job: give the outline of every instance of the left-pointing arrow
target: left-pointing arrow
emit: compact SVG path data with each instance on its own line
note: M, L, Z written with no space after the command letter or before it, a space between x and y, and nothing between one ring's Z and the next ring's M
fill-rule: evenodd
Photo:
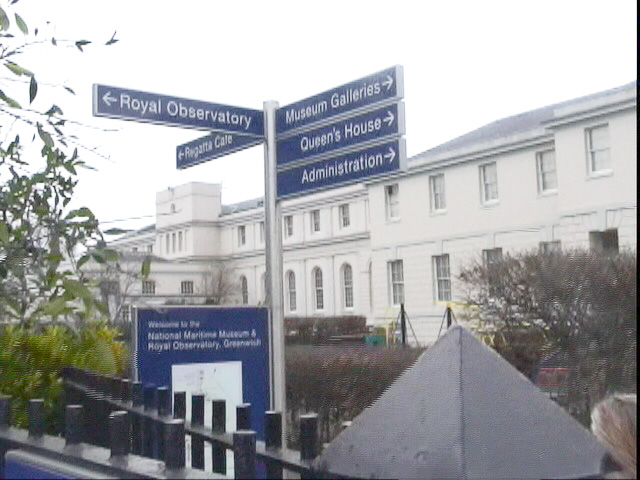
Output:
M396 156L396 154L393 148L391 147L389 147L389 153L385 154L384 156L385 158L389 158L389 163L392 163Z
M117 101L117 98L110 96L111 92L109 90L103 97L103 101L110 107L112 103Z

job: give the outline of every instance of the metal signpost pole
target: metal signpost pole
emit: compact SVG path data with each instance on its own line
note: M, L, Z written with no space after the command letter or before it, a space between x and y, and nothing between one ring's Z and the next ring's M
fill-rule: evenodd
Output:
M284 312L282 279L283 275L282 254L282 235L280 225L281 218L280 205L277 199L276 128L275 117L276 111L279 105L277 101L265 101L264 106L265 144L265 161L264 165L265 183L265 234L267 285L267 292L271 310L270 326L271 380L271 409L282 412L283 423L282 432L283 445L285 445L286 415L284 337Z

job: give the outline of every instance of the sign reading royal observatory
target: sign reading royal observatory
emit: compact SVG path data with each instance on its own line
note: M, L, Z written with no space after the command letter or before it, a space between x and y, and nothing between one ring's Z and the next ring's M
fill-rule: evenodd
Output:
M264 412L269 410L269 357L268 308L178 307L163 307L159 309L138 309L135 322L135 366L138 380L144 384L169 385L173 392L184 391L187 395L187 410L189 415L191 394L205 394L205 425L211 426L211 399L226 399L227 431L235 430L235 415L231 414L240 403L252 403L251 424L261 439L264 431Z
M183 169L189 167L247 148L263 143L263 139L247 136L225 133L209 135L181 145L176 148L176 164L178 169Z
M403 138L368 147L352 152L321 160L284 170L278 172L277 183L278 198L283 198L296 195L305 194L324 189L365 180L377 176L405 169L406 157L406 149L405 142Z
M278 137L305 126L347 113L354 113L359 110L385 102L390 103L403 97L403 71L401 65L390 68L308 98L278 109L276 116L276 132Z
M93 99L93 115L120 119L205 130L256 136L264 137L264 120L262 111L243 108L151 93L102 85L94 84Z

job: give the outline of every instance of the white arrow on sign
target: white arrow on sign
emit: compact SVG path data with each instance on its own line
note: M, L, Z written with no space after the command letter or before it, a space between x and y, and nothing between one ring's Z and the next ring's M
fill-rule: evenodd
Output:
M387 91L389 91L389 90L393 84L393 79L391 76L387 75L387 80L381 83L385 86L387 87Z
M113 97L110 96L111 92L109 90L102 98L105 104L110 107L112 103L117 101L117 98Z
M386 112L388 113L387 117L384 118L383 121L388 122L388 127L390 127L393 122L395 118L395 117L391 111Z
M389 147L389 153L385 154L384 157L385 158L389 158L389 163L392 163L396 156L396 154L393 148L391 147Z

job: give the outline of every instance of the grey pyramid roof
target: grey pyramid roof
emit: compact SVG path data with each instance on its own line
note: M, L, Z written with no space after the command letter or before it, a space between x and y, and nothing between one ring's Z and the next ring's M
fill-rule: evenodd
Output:
M453 326L432 346L370 407L354 419L353 423L331 442L315 462L315 468L342 476L364 478L415 478L428 479L461 478L469 479L572 478L597 474L605 452L594 436L501 357L460 326Z

